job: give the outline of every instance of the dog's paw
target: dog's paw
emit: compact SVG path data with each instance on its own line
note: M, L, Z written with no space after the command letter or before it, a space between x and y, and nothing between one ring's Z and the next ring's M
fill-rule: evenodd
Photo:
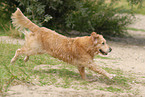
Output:
M10 63L10 65L13 65L14 61L14 59L12 59Z
M116 78L116 74L110 74L110 75L109 79L113 79L115 76Z
M29 60L29 56L27 56L24 58L24 62L27 62Z
M15 62L10 62L10 65L13 65L14 63Z

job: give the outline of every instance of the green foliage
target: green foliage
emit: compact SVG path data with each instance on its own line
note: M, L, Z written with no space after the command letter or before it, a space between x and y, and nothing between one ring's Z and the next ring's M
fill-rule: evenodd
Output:
M72 29L75 30L82 32L86 32L91 33L93 31L95 31L104 35L110 36L115 35L121 35L125 33L125 29L127 25L131 23L131 15L125 14L121 15L122 13L127 11L128 10L124 10L122 7L118 7L114 8L114 2L108 3L110 4L104 3L104 0L98 0L96 3L96 0L91 0L91 3L90 0L85 0L85 2L81 3L77 3L78 10L76 10L71 13L67 16L66 21L67 27Z
M45 7L47 6L37 0L16 0L19 4L16 6L20 7L20 8L28 18L38 25L40 25L41 26L43 21L49 21L47 20L52 19L50 18L52 17L47 14L45 14Z
M143 6L142 5L143 0L127 0L132 6L135 5Z
M10 17L12 13L16 10L16 7L19 7L26 16L31 20L38 25L47 27L51 29L60 30L64 32L63 34L68 31L71 30L75 30L81 32L81 34L85 32L85 33L89 34L93 31L95 31L104 35L109 36L121 35L125 33L126 31L126 26L131 23L132 16L123 13L129 13L133 10L130 9L125 11L123 7L116 7L115 5L119 0L111 0L108 4L107 0L2 0L2 4L0 6L0 13L2 14L0 17L5 20L10 20ZM141 4L142 0L125 0L127 1L132 5L137 5ZM1 24L6 24L4 23L3 23Z
M69 11L75 8L75 2L78 0L70 0L72 1L64 0L42 0L44 1L36 0L15 0L19 3L18 4L17 6L21 8L20 9L25 13L25 15L35 23L39 24L37 25L42 25L48 27L46 26L51 25L52 28L54 26L56 29L56 26L52 24L57 24L61 22L64 22L64 17L68 12ZM45 23L48 22L49 20L49 22L50 23ZM50 20L51 20L50 22L49 19Z

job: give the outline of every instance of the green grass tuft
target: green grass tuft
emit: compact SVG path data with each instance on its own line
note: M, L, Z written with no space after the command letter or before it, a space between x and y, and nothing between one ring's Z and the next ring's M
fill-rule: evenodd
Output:
M128 30L137 31L145 32L145 30L144 29L140 29L132 28L127 28Z
M100 88L100 90L112 92L123 92L123 89L110 86L111 87Z
M111 58L98 55L96 55L95 58L104 59L111 59Z

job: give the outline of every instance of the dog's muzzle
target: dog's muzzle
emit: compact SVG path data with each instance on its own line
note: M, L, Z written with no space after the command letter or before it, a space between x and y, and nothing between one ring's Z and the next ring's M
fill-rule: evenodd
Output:
M99 50L103 55L107 55L108 53L105 52L100 49Z
M103 50L99 49L99 50L103 55L107 55L108 53L112 51L112 48L109 48L109 52L104 52Z
M109 52L113 51L112 50L112 48L109 48Z

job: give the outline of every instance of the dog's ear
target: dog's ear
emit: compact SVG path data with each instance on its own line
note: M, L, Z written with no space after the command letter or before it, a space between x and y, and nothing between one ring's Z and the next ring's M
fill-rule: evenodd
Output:
M98 41L97 41L99 37L99 34L95 33L97 32L92 32L91 35L91 37L94 42L94 44L97 44Z
M97 33L96 32L92 32L91 35L92 36L96 35Z

